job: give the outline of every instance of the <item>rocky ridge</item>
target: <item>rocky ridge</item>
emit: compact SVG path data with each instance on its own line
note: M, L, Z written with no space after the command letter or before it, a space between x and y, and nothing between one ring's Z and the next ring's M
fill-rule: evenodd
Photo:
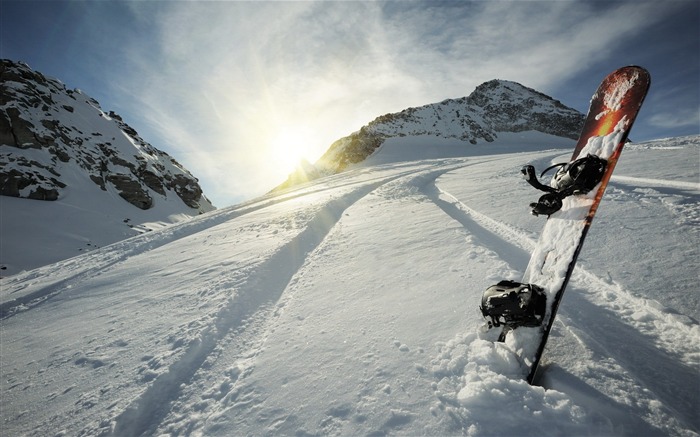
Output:
M64 84L33 70L26 64L0 59L0 195L48 201L57 200L69 189L67 179L72 172L82 172L104 192L115 192L128 203L142 210L152 209L160 200L168 200L176 196L182 201L185 212L191 215L215 209L203 193L196 178L173 158L144 141L121 117L113 112L104 112L97 101L78 90L67 89Z
M502 80L491 80L480 85L467 97L447 100L380 116L355 132L334 142L323 156L311 168L307 165L293 173L278 189L288 188L302 181L340 172L349 166L363 161L373 153L389 138L411 136L421 136L456 139L464 142L465 148L472 144L493 142L499 137L499 133L513 132L536 131L565 138L576 139L582 127L585 115L544 94L515 82Z

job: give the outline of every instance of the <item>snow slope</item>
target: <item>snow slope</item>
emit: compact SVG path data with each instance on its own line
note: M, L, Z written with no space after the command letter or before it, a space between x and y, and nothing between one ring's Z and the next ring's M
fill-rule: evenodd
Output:
M700 303L697 293L700 210L700 137L673 138L626 147L587 240L549 340L540 386L528 386L507 346L479 339L481 292L502 278L520 279L544 219L528 215L528 203L539 196L518 174L522 164L543 165L568 159L573 142L528 132L456 151L433 137L387 141L365 164L281 194L267 196L97 249L84 255L1 280L1 423L5 435L441 435L697 435L700 431Z
M7 276L59 261L132 236L168 225L216 209L203 194L196 178L169 155L146 142L114 112L104 112L96 100L78 90L71 90L58 80L46 77L21 63L0 59L0 225L0 276Z

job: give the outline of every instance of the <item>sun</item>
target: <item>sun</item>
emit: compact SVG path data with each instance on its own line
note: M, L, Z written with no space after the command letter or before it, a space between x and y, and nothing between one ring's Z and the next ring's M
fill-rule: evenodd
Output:
M305 129L299 128L288 128L280 130L271 140L270 145L270 151L272 155L272 161L280 172L291 173L303 160L309 160L311 147L309 141L310 135Z

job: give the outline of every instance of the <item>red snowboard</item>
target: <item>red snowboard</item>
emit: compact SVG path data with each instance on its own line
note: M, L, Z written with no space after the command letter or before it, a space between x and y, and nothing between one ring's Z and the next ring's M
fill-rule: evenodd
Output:
M599 184L585 195L575 195L564 198L562 208L548 217L537 245L531 257L522 282L526 284L534 284L542 288L546 297L546 310L538 327L519 326L515 328L504 327L500 340L505 342L520 358L529 383L533 382L560 303L586 236L627 138L650 85L650 76L645 69L632 66L618 69L605 78L592 98L589 111L580 136L570 161L591 154L608 161Z

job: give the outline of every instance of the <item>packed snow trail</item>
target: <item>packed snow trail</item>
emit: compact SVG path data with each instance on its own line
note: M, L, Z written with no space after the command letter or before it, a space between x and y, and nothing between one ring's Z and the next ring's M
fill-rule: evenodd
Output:
M516 371L518 364L505 346L484 340L476 333L483 322L477 308L484 288L503 278L520 278L543 221L528 215L527 204L537 196L519 176L521 165L557 162L564 152L555 150L489 155L485 147L470 157L404 162L378 162L274 196L269 196L109 246L80 257L2 280L1 360L2 430L11 435L509 435L698 435L698 376L700 372L700 307L696 298L698 246L697 217L700 199L692 184L698 181L699 140L628 149L618 170L623 179L613 180L580 259L549 343L541 386L529 386Z
M220 429L235 429L237 433L290 434L294 433L355 434L363 429L368 433L410 432L433 433L450 432L452 424L434 408L438 405L432 395L432 381L424 379L430 358L427 352L440 337L439 332L452 329L466 308L460 294L463 281L460 266L473 265L472 274L477 273L484 259L463 252L465 232L437 216L419 189L449 169L437 166L437 170L404 177L381 187L350 207L328 236L294 277L266 330L264 344L254 346L248 355L232 354L229 347L206 373L221 375L191 390L192 396L181 401L200 407L197 417L184 413L192 408L174 412L157 432L177 434L186 429L209 435ZM428 302L446 299L462 308L445 316L442 304L429 309ZM443 283L446 275L452 285L449 289L435 288L436 283ZM275 370L274 362L284 362L285 372ZM419 313L405 310L417 305L425 309ZM401 226L399 233L389 232L396 224ZM434 239L436 244L425 245L425 238ZM455 229L445 233L442 225ZM317 396L324 400L324 405L318 404ZM397 213L404 217L396 223ZM411 252L416 259L404 257ZM437 220L438 225L426 227Z
M220 340L239 322L245 320L262 306L274 304L280 297L290 279L302 265L307 255L318 246L348 207L374 189L378 184L370 184L325 204L311 219L300 233L278 249L262 263L254 268L245 283L240 285L235 296L231 298L222 306L206 328L178 360L170 366L167 372L159 376L144 393L129 406L116 420L114 434L123 436L140 435L145 432L164 414L163 409L169 405L163 402L173 398L179 390L182 383L188 381L212 352Z
M102 270L107 270L131 257L136 256L235 219L241 216L255 212L282 202L331 190L338 190L358 183L358 181L348 182L341 180L334 183L335 177L329 177L325 182L330 185L318 184L310 187L276 195L269 195L228 208L215 211L195 218L189 221L170 226L158 232L152 232L118 242L92 252L90 258L90 263L86 266L83 257L76 257L28 272L3 279L3 292L0 296L0 318L10 317L17 312L25 311L41 303L64 290L70 289L72 283L79 283L83 278L87 278ZM388 175L371 175L367 177L360 176L357 180L369 182L375 177L380 179ZM394 169L397 173L406 172L406 166L398 166Z
M177 380L186 376L207 353L225 315L236 308L237 289L248 282L257 266L277 251L292 244L307 226L322 226L325 219L332 219L338 207L395 176L391 170L375 180L376 175L359 175L354 184L343 184L330 190L312 188L303 195L289 195L251 207L241 214L234 208L162 231L133 238L83 256L37 270L3 284L3 301L10 303L29 296L3 323L3 376L7 378L8 394L23 387L13 382L16 374L33 368L43 378L49 376L49 399L60 393L68 397L80 396L56 409L46 409L33 397L14 401L7 411L23 411L51 418L78 415L84 420L96 420L89 414L77 414L84 409L88 411L105 395L115 401L109 410L118 410L127 401L131 406L125 416L139 422L134 395L165 402ZM60 357L71 349L77 338L82 345L68 357L58 358L63 363L74 363L71 373L81 368L101 372L116 366L120 369L113 379L107 372L100 378L96 374L83 384L80 394L71 379L50 376L54 372L67 370L28 358L38 349ZM111 420L102 417L97 423L97 428L114 427ZM87 435L97 432L96 426L79 422ZM27 368L4 365L11 356L13 363L28 361ZM141 423L126 431L146 430L152 423ZM40 324L27 325L24 320L41 320ZM72 333L66 337L62 330L66 326ZM81 320L82 313L90 314L90 319ZM399 169L395 174L404 174L407 169ZM50 419L41 426L52 426Z

